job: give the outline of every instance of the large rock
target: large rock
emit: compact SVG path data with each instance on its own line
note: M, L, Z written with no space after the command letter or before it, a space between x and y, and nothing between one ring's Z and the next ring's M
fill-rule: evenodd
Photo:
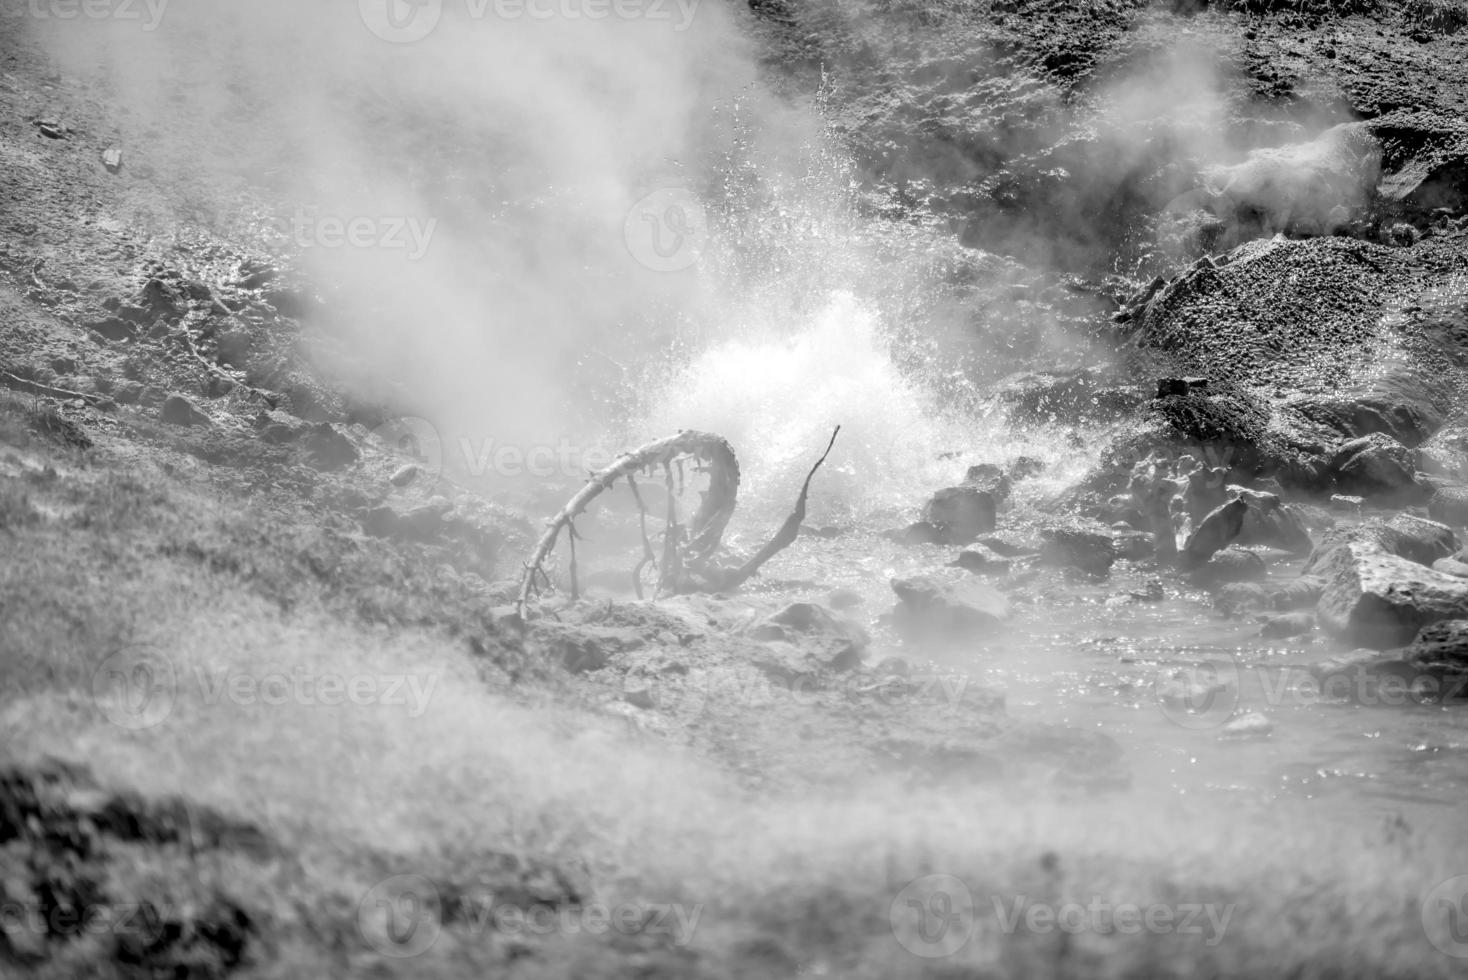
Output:
M1311 554L1302 570L1302 575L1320 575L1328 577L1333 575L1334 557L1344 553L1345 546L1355 543L1365 543L1387 553L1428 567L1441 558L1452 557L1462 546L1451 528L1430 520L1403 514L1394 518L1389 522L1371 521L1358 525L1331 529Z
M828 670L848 670L858 665L869 643L869 637L861 626L815 603L797 601L752 627L751 635L753 639L783 641L796 647L814 664Z
M1415 482L1416 454L1395 439L1383 433L1373 433L1341 444L1329 463L1337 490L1342 493L1404 501L1425 499L1427 493Z
M1003 575L1008 573L1012 566L1012 561L982 544L975 544L959 553L955 561L955 565L973 573L983 575Z
M1331 556L1328 583L1317 607L1322 627L1338 639L1360 646L1385 649L1404 645L1413 639L1422 627L1445 620L1468 618L1468 581L1448 575L1385 551L1370 541L1357 541L1342 545Z
M923 521L939 529L944 543L963 544L973 541L980 535L994 530L996 526L997 501L993 492L974 486L957 486L940 490L925 504L922 515Z
M1313 548L1314 544L1307 528L1303 514L1298 509L1283 503L1279 495L1237 487L1228 487L1229 492L1234 494L1245 503L1248 508L1236 542L1245 545L1264 545L1297 554L1309 553Z
M1212 588L1229 583L1244 582L1261 579L1267 576L1267 566L1261 557L1253 551L1235 547L1229 547L1215 553L1204 563L1191 570L1188 580L1194 585L1205 588Z
M1468 481L1468 428L1454 425L1443 427L1418 447L1418 469L1423 473L1456 481Z
M187 399L179 395L171 395L164 401L159 418L166 423L179 426L207 426L211 424L209 416Z
M909 639L959 640L979 634L991 632L1009 617L1008 599L996 590L971 580L947 581L930 576L891 579L891 586L899 601L893 612L894 626Z
M1041 563L1055 567L1074 568L1092 575L1106 575L1117 557L1109 529L1099 527L1093 528L1078 523L1052 525L1041 530L1043 544L1040 554Z
M1440 487L1436 491L1428 503L1429 516L1434 520L1453 527L1468 527L1468 486L1454 484Z
M1242 530L1249 507L1243 500L1234 499L1207 514L1186 540L1180 558L1185 567L1196 567L1206 562L1217 552L1225 548L1237 538Z

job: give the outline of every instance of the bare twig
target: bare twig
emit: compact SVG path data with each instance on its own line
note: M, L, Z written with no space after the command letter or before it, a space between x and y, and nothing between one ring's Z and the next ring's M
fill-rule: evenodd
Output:
M79 399L89 404L95 405L103 399L99 396L60 388L29 380L4 371L0 371L0 385L35 395L56 398L66 400Z
M742 566L722 577L718 584L721 589L730 590L736 588L755 574L762 565L796 540L801 525L805 518L809 490L812 479L829 455L841 427L837 425L825 450L809 472L792 512L769 542Z

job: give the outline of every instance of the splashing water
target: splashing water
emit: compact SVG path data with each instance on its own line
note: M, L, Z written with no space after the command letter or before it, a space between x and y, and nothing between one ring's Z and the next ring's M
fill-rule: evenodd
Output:
M937 403L918 380L906 377L894 363L881 330L878 310L849 291L839 290L793 330L765 324L753 325L707 347L667 380L636 427L648 435L689 427L722 433L734 445L742 465L741 510L767 523L787 511L835 425L843 426L834 451L812 487L808 519L815 523L887 518L917 507L934 489L960 481L969 465L981 462L1005 462L1020 454L1043 459L1054 483L1073 475L1086 462L1061 432L1022 433L1009 429L998 415L965 418Z

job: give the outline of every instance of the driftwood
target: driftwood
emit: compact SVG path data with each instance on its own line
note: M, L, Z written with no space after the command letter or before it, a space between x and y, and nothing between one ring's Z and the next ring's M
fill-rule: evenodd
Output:
M639 597L643 596L641 573L650 564L659 571L655 595L692 591L720 591L736 588L751 577L768 560L795 540L804 517L812 478L828 456L841 427L837 426L826 449L806 478L792 514L764 547L738 568L722 569L712 564L736 504L740 476L737 459L729 442L718 435L689 429L623 454L605 469L593 474L585 485L555 514L525 565L516 605L521 618L541 582L550 582L543 567L563 529L570 543L571 596L579 597L574 521L598 495L625 478L639 508L643 554L632 573L634 587ZM637 474L662 469L668 493L662 556L659 561L647 532L647 511L636 481ZM709 485L686 528L679 525L675 498L684 476L684 465L692 463L708 475Z

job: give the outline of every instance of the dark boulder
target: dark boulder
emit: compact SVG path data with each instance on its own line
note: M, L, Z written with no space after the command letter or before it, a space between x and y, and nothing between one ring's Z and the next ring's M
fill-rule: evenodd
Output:
M1320 625L1337 638L1358 646L1386 649L1407 644L1423 626L1444 620L1468 618L1468 581L1438 572L1403 557L1387 553L1371 543L1359 541L1343 545L1332 555L1328 584L1319 603Z
M1426 566L1457 553L1461 545L1451 528L1430 520L1403 514L1386 523L1376 520L1349 527L1337 527L1328 532L1306 561L1301 575L1331 576L1338 556L1344 556L1346 545L1364 544L1384 552Z
M1338 492L1394 502L1417 502L1427 499L1428 492L1416 482L1416 454L1395 439L1382 433L1373 433L1342 444L1330 459L1329 465Z
M1042 544L1039 561L1047 566L1077 569L1088 574L1099 576L1108 574L1116 556L1110 531L1100 526L1093 527L1077 523L1053 524L1041 530Z
M1230 583L1253 581L1264 578L1267 574L1267 567L1261 557L1254 552L1236 547L1229 547L1215 553L1204 563L1191 570L1189 580L1193 585L1204 588L1211 588Z
M164 400L160 415L161 422L181 426L206 426L211 424L210 417L187 399L178 395L171 395Z
M923 507L922 520L940 529L942 543L962 544L974 541L979 535L995 530L997 518L997 501L994 493L972 486L957 486L939 490Z
M1453 527L1468 527L1468 486L1460 485L1439 486L1428 503L1428 514L1434 520Z
M1210 512L1188 536L1179 557L1184 567L1196 567L1206 562L1217 552L1226 547L1236 539L1242 530L1249 506L1241 499L1234 499Z
M960 552L953 564L975 574L988 575L1003 575L1009 572L1012 566L1012 561L983 545L977 543Z

